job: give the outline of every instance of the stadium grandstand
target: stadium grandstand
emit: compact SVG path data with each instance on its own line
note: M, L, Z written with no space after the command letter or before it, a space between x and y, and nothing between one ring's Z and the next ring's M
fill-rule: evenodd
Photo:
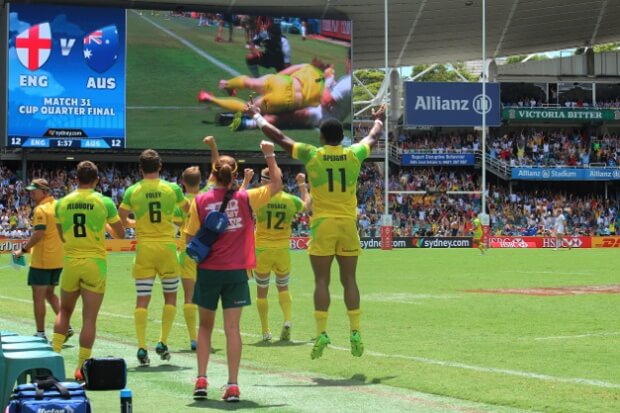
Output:
M37 269L28 245L42 230L34 209L41 204L36 188L57 200L84 189L77 164L92 160L99 170L94 190L113 201L125 229L121 240L106 223L107 277L92 356L125 358L135 412L190 412L201 408L234 409L219 400L231 401L247 411L310 412L318 411L505 412L620 412L618 301L620 294L617 266L620 243L620 45L620 2L605 0L460 0L416 1L321 0L257 2L252 0L149 1L19 0L0 4L0 84L7 99L0 99L0 337L46 335L40 351L62 348L66 374L58 379L83 382L84 344L78 337L84 314L79 300L69 333L54 331L54 298L49 303L44 332L33 320L37 304L30 274ZM243 344L238 383L231 380L230 306L210 321L209 352L204 356L205 305L184 298L187 276L146 283L154 291L149 314L139 326L136 302L144 299L134 265L144 229L136 222L145 212L128 201L148 178L139 164L145 149L155 149L161 158L160 179L187 192L187 213L181 201L170 212L181 265L186 259L187 214L200 209L183 178L191 166L200 166L200 193L209 193L222 166L216 153L236 158L234 188L256 195L277 178L265 174L268 157L260 147L271 124L298 142L290 153L276 145L275 157L282 174L282 190L299 198L299 212L290 220L290 258L284 276L274 267L273 292L257 304L262 281L247 268L252 304L243 312L238 333ZM329 321L330 341L315 355L321 335L316 294L317 266L306 251L318 236L312 206L320 179L300 154L299 143L321 147L321 122L335 118L344 126L341 149L363 160L352 190L343 168L325 170L331 193L346 188L355 196L357 233L361 254L356 263L361 303L352 317L347 268L332 269ZM16 380L9 380L11 339L0 345L0 410L7 405ZM463 101L455 85L474 86L466 121L454 121L446 107ZM117 411L118 392L87 390L94 411ZM273 307L268 319L276 326L285 315L280 336L264 331L267 301ZM266 225L288 229L283 213L275 211ZM379 124L385 128L372 150L365 142ZM354 345L360 312L365 352ZM150 224L161 222L162 214L148 202ZM177 314L171 311L170 293L178 282ZM141 327L152 339L161 331L160 340L141 344ZM387 106L387 118L377 120L374 111ZM290 289L293 300L283 301L282 286ZM195 373L206 356L208 373ZM73 234L85 224L73 218ZM217 151L203 138L213 135Z

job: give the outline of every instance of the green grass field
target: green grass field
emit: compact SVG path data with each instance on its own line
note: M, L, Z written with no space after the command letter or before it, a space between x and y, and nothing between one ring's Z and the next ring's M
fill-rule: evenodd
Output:
M235 28L234 43L215 42L216 27L197 27L197 20L184 17L151 16L149 11L140 16L136 11L127 12L127 64L127 148L186 149L204 149L201 138L210 134L219 138L218 145L224 150L259 150L258 145L263 136L259 130L234 132L215 123L215 118L220 109L214 105L209 107L196 101L198 89L205 89L225 97L225 92L217 90L218 80L232 78L231 71L248 74L248 70L245 64L245 36L243 30ZM302 42L299 35L290 35L293 63L308 63L315 57L334 63L338 76L345 73L346 47L312 39ZM318 143L318 135L314 130L286 130L295 139L311 143ZM225 70L206 59L205 52L229 68ZM249 97L248 93L238 95L243 98ZM268 74L263 67L260 74Z
M607 286L618 283L617 250L491 250L485 257L472 250L428 250L365 251L359 264L359 282L362 295L362 330L367 352L361 359L351 357L348 347L348 324L337 276L332 280L332 301L328 329L333 343L320 360L310 360L311 338L314 333L312 298L313 284L311 270L305 252L292 252L293 342L286 345L278 342L262 345L256 307L247 307L242 319L244 350L240 381L243 401L234 407L215 400L195 404L191 397L195 367L194 355L190 352L182 314L179 310L170 343L174 355L169 363L159 362L151 348L152 367L137 369L133 313L135 294L131 276L132 254L110 254L108 288L99 323L99 337L94 350L94 356L115 355L125 357L129 365L129 385L134 391L135 412L183 412L202 407L286 412L309 411L359 411L468 412L542 411L547 412L620 412L620 329L618 325L619 294L588 294L553 296L472 293L465 290L578 286ZM8 256L1 256L0 327L31 335L34 331L29 289L26 285L26 273L7 268ZM225 383L225 342L219 318L218 330L214 337L215 353L209 370L211 399L219 398L219 387ZM148 337L153 347L158 337L162 298L157 284L150 311ZM118 396L115 392L90 393L95 411L118 411ZM281 315L273 285L270 294L270 319L275 336L279 331ZM67 361L67 371L72 373L77 354L77 339L73 338L63 353ZM80 318L77 312L72 323L79 330Z

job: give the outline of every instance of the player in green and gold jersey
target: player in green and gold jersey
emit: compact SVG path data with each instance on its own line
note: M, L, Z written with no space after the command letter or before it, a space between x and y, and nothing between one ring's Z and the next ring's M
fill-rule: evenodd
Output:
M177 210L182 214L179 258L181 269L181 281L184 292L184 304L183 311L190 339L190 348L196 351L197 341L197 306L192 302L194 288L196 280L197 269L196 262L189 257L186 252L186 238L183 232L187 223L187 214L179 209ZM200 192L201 173L199 166L192 166L185 169L182 175L182 183L185 188L185 196L189 204Z
M137 247L133 270L137 294L136 308L134 314L139 348L137 354L140 365L147 366L150 362L146 346L146 331L149 305L155 276L160 275L165 303L163 310L160 337L155 350L162 360L170 360L170 355L167 343L176 313L176 302L180 271L176 242L176 229L174 225L174 213L177 206L187 212L188 203L179 185L160 179L161 161L158 153L150 148L140 154L139 163L143 179L128 188L125 193L119 209L119 214L125 226L136 228ZM128 214L133 211L135 219L130 219Z
M329 286L331 265L335 257L340 267L340 279L344 289L344 299L348 312L351 333L350 338L352 356L360 357L364 350L360 332L360 295L356 280L357 258L361 252L357 227L357 200L356 195L357 181L362 163L370 154L371 149L382 134L386 110L383 106L373 113L375 124L368 135L357 144L344 148L341 143L344 137L342 124L338 120L330 119L323 121L320 127L320 140L323 146L317 147L307 144L296 142L264 119L256 106L248 105L246 112L253 117L265 135L277 143L294 158L304 163L308 174L312 198L312 207L311 238L308 250L315 277L315 288L314 297L317 337L311 353L312 360L321 357L330 340L326 332L328 310L330 303Z
M272 337L268 320L268 302L267 298L271 272L273 271L276 277L276 285L278 292L279 303L283 313L284 321L279 340L290 340L290 336L292 324L291 305L292 300L288 285L290 273L290 246L291 222L305 207L303 201L294 195L281 191L272 196L269 202L255 211L256 221L255 237L256 241L256 256L257 262L254 274L257 285L257 306L261 323L263 341L270 341ZM270 183L269 169L265 167L261 172L260 183L264 185ZM303 189L307 191L305 181L305 175L302 180Z
M71 316L75 308L77 300L81 295L83 304L82 315L82 328L80 332L78 364L75 373L76 380L82 380L81 368L84 361L90 357L96 334L96 321L104 296L107 277L107 268L105 242L106 228L116 238L124 238L124 229L118 215L116 207L111 199L94 190L98 182L98 169L91 161L83 161L78 164L77 169L78 188L57 202L55 210L56 227L64 244L64 268L60 285L61 289L60 310L55 323L52 343L54 351L60 352L65 340Z

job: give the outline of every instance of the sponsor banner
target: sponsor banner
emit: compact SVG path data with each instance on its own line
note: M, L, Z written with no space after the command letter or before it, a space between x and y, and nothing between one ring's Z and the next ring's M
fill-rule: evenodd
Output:
M592 248L620 248L620 236L607 236L605 237L591 237Z
M527 241L522 237L495 236L489 238L489 247L492 248L537 248L537 243L533 241Z
M471 237L413 237L412 240L413 247L418 248L469 248L473 247L473 242Z
M542 168L512 167L512 179L519 180L554 181L605 181L620 180L620 168Z
M290 249L293 250L306 250L308 247L308 245L310 238L306 237L291 237L290 240Z
M15 239L1 238L0 236L0 254L9 254L17 251L21 249L23 245L25 245L28 239Z
M118 240L116 239L109 239L105 241L106 251L111 252L135 252L137 243L137 240L123 239Z
M51 147L85 149L125 148L125 9L23 4L11 4L9 16L7 71L8 99L7 133L8 145L14 147L46 148Z
M493 236L489 238L489 246L492 248L556 248L556 238L554 237L526 236ZM586 236L565 236L562 247L567 247L569 242L572 248L592 248L592 237Z
M409 154L402 154L401 165L405 166L408 165L443 165L450 166L475 165L475 154L454 154L446 153L442 154L422 153L411 153Z
M334 20L322 19L321 22L321 29L320 34L327 37L331 37L348 41L351 41L351 34L352 22L349 20Z
M482 126L482 114L486 112L486 125L491 126L500 126L500 114L499 83L487 83L485 97L482 93L482 83L436 82L405 82L405 108L404 121L405 127L414 127L422 125L445 126Z
M620 110L600 109L574 108L504 108L502 111L502 119L510 121L527 121L529 122L538 120L540 121L577 122L584 123L594 121L601 121L616 122L620 121Z
M382 249L382 241L381 237L361 237L360 240L360 245L362 249ZM413 239L410 237L392 237L392 248L414 248Z

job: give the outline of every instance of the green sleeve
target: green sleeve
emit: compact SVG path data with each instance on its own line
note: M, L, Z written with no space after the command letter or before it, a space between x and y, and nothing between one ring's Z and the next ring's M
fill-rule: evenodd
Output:
M108 221L118 215L118 212L116 207L112 199L108 197L103 196L102 198L105 206L107 210L106 218Z
M124 206L129 207L126 209L131 209L131 197L133 193L135 187L136 186L132 185L125 191L122 202L122 206Z
M295 213L297 213L301 212L304 208L303 201L298 197L294 195L291 195L292 200L295 207Z
M176 200L177 204L184 204L186 201L185 195L183 193L181 188L178 184L172 183L172 187L176 196Z
M367 159L370 154L370 147L366 144L359 143L357 144L352 145L349 147L356 157L360 162L360 163Z
M316 154L317 148L311 145L304 143L296 142L293 147L292 157L300 161L305 164L309 162Z

